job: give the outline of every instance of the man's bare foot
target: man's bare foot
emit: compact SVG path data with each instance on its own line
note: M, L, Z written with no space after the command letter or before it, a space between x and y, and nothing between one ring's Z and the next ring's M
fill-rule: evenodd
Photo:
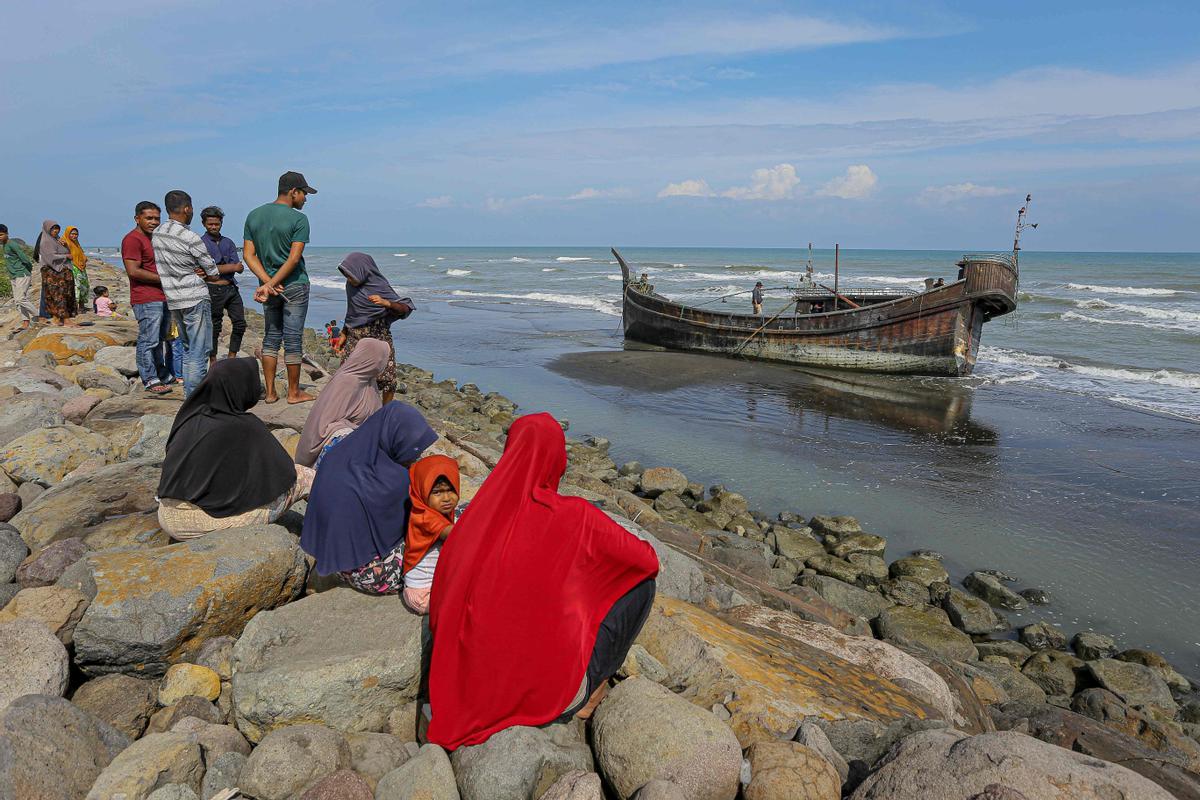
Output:
M289 394L287 401L290 404L296 404L313 401L317 398L314 396L302 391L298 391L295 395Z
M593 692L585 706L578 711L574 716L579 719L588 720L592 716L598 706L605 698L609 691L609 686L607 682L604 682Z
M273 395L268 395L264 397L264 402L267 404L272 404L278 402L279 398L278 395L272 394Z

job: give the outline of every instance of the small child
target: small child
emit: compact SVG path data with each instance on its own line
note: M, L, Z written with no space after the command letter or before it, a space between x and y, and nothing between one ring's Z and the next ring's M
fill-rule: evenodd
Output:
M115 313L116 303L110 299L107 286L99 285L93 288L94 297L93 304L93 309L97 316L112 318L121 318L121 315Z
M404 552L404 586L402 598L406 606L416 614L428 614L430 595L439 553L443 542L452 531L460 494L460 477L457 463L446 455L434 455L418 460L410 469L410 499L412 507Z

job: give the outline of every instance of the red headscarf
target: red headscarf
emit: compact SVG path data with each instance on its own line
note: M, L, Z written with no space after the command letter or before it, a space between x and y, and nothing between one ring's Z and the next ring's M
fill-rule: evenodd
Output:
M429 686L432 714L428 740L449 749L480 743L509 726L540 726L562 715L578 691L592 653L600 623L617 600L641 582L658 574L658 559L651 545L633 536L584 499L560 496L556 491L566 468L565 440L561 427L548 413L525 416L512 423L503 455L442 547L432 591L429 620L434 639Z
M427 504L428 497L438 479L444 477L450 482L456 494L461 494L458 463L446 455L431 455L418 461L410 468L410 485L409 490L411 506L402 570L406 573L416 565L437 540L442 530L453 521Z

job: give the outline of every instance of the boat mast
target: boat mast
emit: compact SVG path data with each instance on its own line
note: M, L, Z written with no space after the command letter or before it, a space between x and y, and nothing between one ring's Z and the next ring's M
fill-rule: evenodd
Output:
M1013 256L1014 268L1017 264L1020 247L1019 243L1022 232L1027 227L1034 229L1038 227L1038 223L1028 223L1026 220L1028 209L1031 203L1031 194L1027 194L1024 205L1019 210L1015 229L1013 249Z
M834 296L833 303L833 310L838 311L839 271L840 244L835 243L835 268L834 287L833 292Z

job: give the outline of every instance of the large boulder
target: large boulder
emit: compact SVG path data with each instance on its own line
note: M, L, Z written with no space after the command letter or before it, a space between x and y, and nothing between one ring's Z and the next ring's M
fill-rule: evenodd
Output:
M34 549L60 539L79 538L94 549L128 546L165 544L169 541L159 529L155 496L161 472L161 461L149 459L110 465L90 473L64 481L27 504L11 522Z
M66 475L85 462L94 459L107 462L117 455L108 439L79 426L68 423L62 426L31 431L9 442L0 453L0 467L14 480L20 483L35 482L48 486L59 483Z
M976 571L967 575L962 582L965 587L974 594L994 606L1014 610L1021 610L1028 607L1028 602L1016 593L1004 586L1000 579L991 574L980 571Z
M759 742L751 746L747 753L750 777L743 794L745 800L790 800L801 798L808 800L841 800L842 781L834 767L816 752L797 742Z
M115 757L101 773L87 795L85 800L113 800L121 796L128 800L146 800L156 789L172 784L181 784L196 792L200 787L204 772L204 765L201 748L192 735L180 732L168 732L148 735L138 740Z
M61 411L62 399L55 394L43 392L21 394L3 401L0 405L0 447L33 430L48 427L63 425L65 420Z
M30 694L14 700L0 716L0 797L16 800L79 800L85 796L102 771L131 742L127 737L85 711L58 697Z
M973 798L995 783L1009 791L1008 797L1045 798L1069 798L1073 800L1114 800L1120 798L1143 800L1172 800L1171 795L1147 779L1124 767L1050 745L1015 732L995 732L969 737L960 732L943 730L918 733L905 739L891 751L883 763L853 793L852 800L893 800L897 798ZM992 797L1002 798L1006 795L993 793Z
M0 387L10 387L23 395L36 393L55 394L71 385L71 381L48 366L28 365L16 368L7 368L0 370Z
M0 611L0 624L19 619L28 619L44 623L66 646L72 643L74 631L90 600L77 589L53 586L26 588L19 592Z
M134 550L93 553L86 557L96 588L96 596L75 631L76 662L87 675L127 671L158 676L171 664L189 660L208 638L238 634L255 615L296 598L303 589L308 564L294 537L278 526L269 525L219 531L187 542L144 551Z
M979 598L952 587L942 602L942 607L953 625L967 634L976 635L987 635L1005 627L987 602Z
M618 685L596 711L592 734L599 768L620 799L627 800L642 786L653 779L668 780L683 788L688 797L697 800L732 800L737 793L741 766L741 748L734 733L712 713L696 706L656 684L642 678L632 678Z
M912 692L866 668L789 637L718 618L691 605L659 596L637 641L669 671L669 686L680 688L682 697L707 710L722 703L731 715L729 723L744 747L763 739L791 738L804 717L818 717L830 720L860 719L886 723L906 716L922 719L938 716L939 712Z
M422 746L413 758L381 778L377 786L375 800L461 800L451 762L443 749L433 743Z
M20 696L31 694L62 696L68 684L69 664L68 654L63 644L44 623L29 619L17 619L0 625L0 713Z
M917 607L895 606L882 612L876 621L876 630L880 638L907 649L926 653L952 661L968 661L977 659L977 653L970 637L950 624L947 615L939 609L925 609Z
M174 421L173 417L163 414L150 414L143 417L137 422L134 433L136 437L128 450L128 457L132 459L150 458L160 460L165 458L166 442L168 438Z
M1109 691L1099 688L1088 688L1072 697L1071 710L1102 723L1137 739L1146 746L1165 754L1165 760L1170 760L1194 772L1200 771L1200 742L1179 732L1175 724L1161 722L1129 706Z
M926 556L908 556L896 560L889 567L889 573L893 578L912 581L926 587L932 583L948 581L948 573L940 560Z
M107 723L131 739L140 737L156 707L157 681L145 680L118 673L113 673L85 682L74 691L71 702Z
M511 727L494 734L483 744L459 748L450 756L462 800L537 800L563 775L573 771L593 771L593 757L585 739L582 723L574 720L538 728L519 726Z
M640 480L640 489L648 497L654 498L665 492L681 494L688 488L688 481L685 475L677 469L670 467L654 467L645 470L642 474Z
M1047 695L1068 697L1075 692L1077 681L1074 661L1079 662L1074 657L1059 651L1041 651L1031 656L1021 668L1022 673L1041 688Z
M177 391L161 396L138 392L132 394L107 398L92 409L84 419L83 426L106 435L125 428L148 415L165 415L173 417L182 403L182 393Z
M889 601L877 592L863 589L826 575L805 575L800 580L801 585L814 591L827 602L865 620L872 620L890 606Z
M136 342L136 330L130 343L128 335L122 336L119 331L113 330L70 328L46 329L23 347L24 352L45 351L52 355L58 363L64 365L77 364L92 360L97 352L106 346L131 344Z
M1060 628L1046 621L1039 621L1020 628L1018 632L1020 643L1034 651L1049 650L1060 650L1065 649L1068 641L1066 635Z
M339 770L348 769L351 764L350 748L343 734L321 725L306 724L279 729L267 735L252 752L241 773L240 788L243 793L260 800L287 800L298 796L325 777Z
M94 363L112 368L128 377L138 376L139 372L136 360L136 346L107 346L97 351L93 357Z
M313 595L252 619L233 648L232 693L237 726L254 742L275 728L315 721L344 731L385 731L388 715L393 709L416 697L420 679L422 618L403 612L395 597L368 596L344 587Z
M1174 714L1177 708L1169 688L1159 674L1149 667L1136 663L1106 658L1087 662L1088 670L1099 686L1113 693L1126 703L1134 707L1156 707L1170 715Z

